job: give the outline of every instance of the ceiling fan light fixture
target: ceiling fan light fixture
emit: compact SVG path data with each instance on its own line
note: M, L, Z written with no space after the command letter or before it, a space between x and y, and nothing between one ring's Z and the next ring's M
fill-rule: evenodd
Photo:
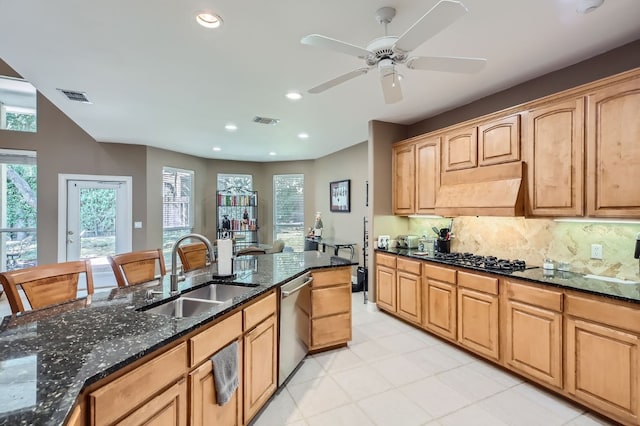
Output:
M196 14L196 20L198 24L206 28L212 29L217 28L221 26L223 22L222 18L220 16L210 12L200 12Z

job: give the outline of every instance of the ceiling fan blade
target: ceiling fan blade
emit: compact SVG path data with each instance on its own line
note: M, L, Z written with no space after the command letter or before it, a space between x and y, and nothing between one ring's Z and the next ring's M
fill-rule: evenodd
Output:
M457 1L447 0L441 0L405 32L398 39L392 48L396 51L409 52L413 50L430 38L435 35L467 13L466 7L461 3Z
M486 64L487 60L483 58L448 57L412 57L407 61L406 65L409 69L426 70L461 73L476 73L483 69Z
M398 75L397 73L393 72L385 75L381 77L381 82L384 98L386 104L392 104L400 101L403 97Z
M314 87L308 90L308 93L315 94L320 93L340 84L345 82L358 76L366 74L369 70L369 68L361 68L350 72L337 77Z
M318 34L312 34L306 36L301 39L301 43L307 45L324 48L357 57L364 58L372 54L373 53L361 47L360 47L338 40Z

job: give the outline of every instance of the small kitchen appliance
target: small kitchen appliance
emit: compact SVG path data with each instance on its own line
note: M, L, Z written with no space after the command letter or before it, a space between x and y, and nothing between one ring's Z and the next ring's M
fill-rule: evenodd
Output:
M379 235L378 238L378 248L380 249L387 250L389 247L390 236L388 235Z
M416 235L398 235L397 240L397 247L404 249L414 249L418 248L419 241L419 237Z

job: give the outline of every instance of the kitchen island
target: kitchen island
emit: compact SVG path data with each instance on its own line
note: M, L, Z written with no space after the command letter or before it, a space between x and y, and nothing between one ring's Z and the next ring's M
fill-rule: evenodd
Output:
M78 406L78 397L104 379L141 362L163 348L177 345L181 340L250 304L275 291L282 284L308 271L315 272L345 267L352 264L349 260L316 252L302 252L236 258L234 283L248 285L248 292L225 303L214 306L203 314L182 318L140 311L175 297L170 295L168 277L146 284L96 293L89 299L82 299L41 310L4 318L0 327L0 382L4 384L0 399L0 425L56 425L79 420L77 424L85 424L86 413L78 415L74 408ZM209 283L215 270L214 266L187 274L187 279L179 283L179 290L183 292ZM148 289L162 292L149 299Z

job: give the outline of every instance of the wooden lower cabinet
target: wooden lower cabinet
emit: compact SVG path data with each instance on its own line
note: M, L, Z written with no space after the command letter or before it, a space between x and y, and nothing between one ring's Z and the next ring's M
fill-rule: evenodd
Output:
M242 376L241 371L242 362L239 363L239 385L237 390L228 402L222 406L218 405L216 397L216 392L213 375L213 364L207 361L189 373L190 409L190 426L204 426L214 424L220 426L237 426L242 425L242 416L243 412L242 401ZM242 342L240 341L238 347L238 359L242 361Z
M376 267L376 301L379 308L392 312L396 312L397 308L396 293L396 270L386 266L378 265Z
M499 303L498 278L458 271L458 289L457 294L458 298L457 311L458 325L458 343L482 355L495 360L500 360L499 341Z
M309 350L313 351L347 343L352 337L351 314L351 271L348 267L335 269L331 271L319 271L312 274L310 309L310 330L311 342Z
M130 425L133 426L143 425L154 426L174 426L187 425L187 386L185 378L155 396L149 401L116 423L119 425L126 426Z
M456 340L457 334L457 320L456 316L457 310L457 290L455 284L448 283L429 278L425 278L423 303L425 306L423 317L423 327L434 333L451 340Z
M506 365L511 368L530 377L539 382L559 388L563 386L562 374L563 296L562 292L530 285L506 278L504 282L506 289L503 300L504 304L504 356Z
M248 423L276 390L277 386L277 345L278 339L276 315L272 315L246 334L244 338L244 424Z
M581 296L567 296L565 336L566 391L578 400L603 412L613 416L620 421L631 424L640 424L640 310L631 306L619 305Z
M184 342L177 346L156 357L89 394L90 425L131 424L180 425L187 425L187 386L184 376L187 366L187 347Z
M421 323L422 314L421 301L422 303L421 290L421 276L402 271L398 271L396 276L397 306L397 314L408 321L419 324Z

